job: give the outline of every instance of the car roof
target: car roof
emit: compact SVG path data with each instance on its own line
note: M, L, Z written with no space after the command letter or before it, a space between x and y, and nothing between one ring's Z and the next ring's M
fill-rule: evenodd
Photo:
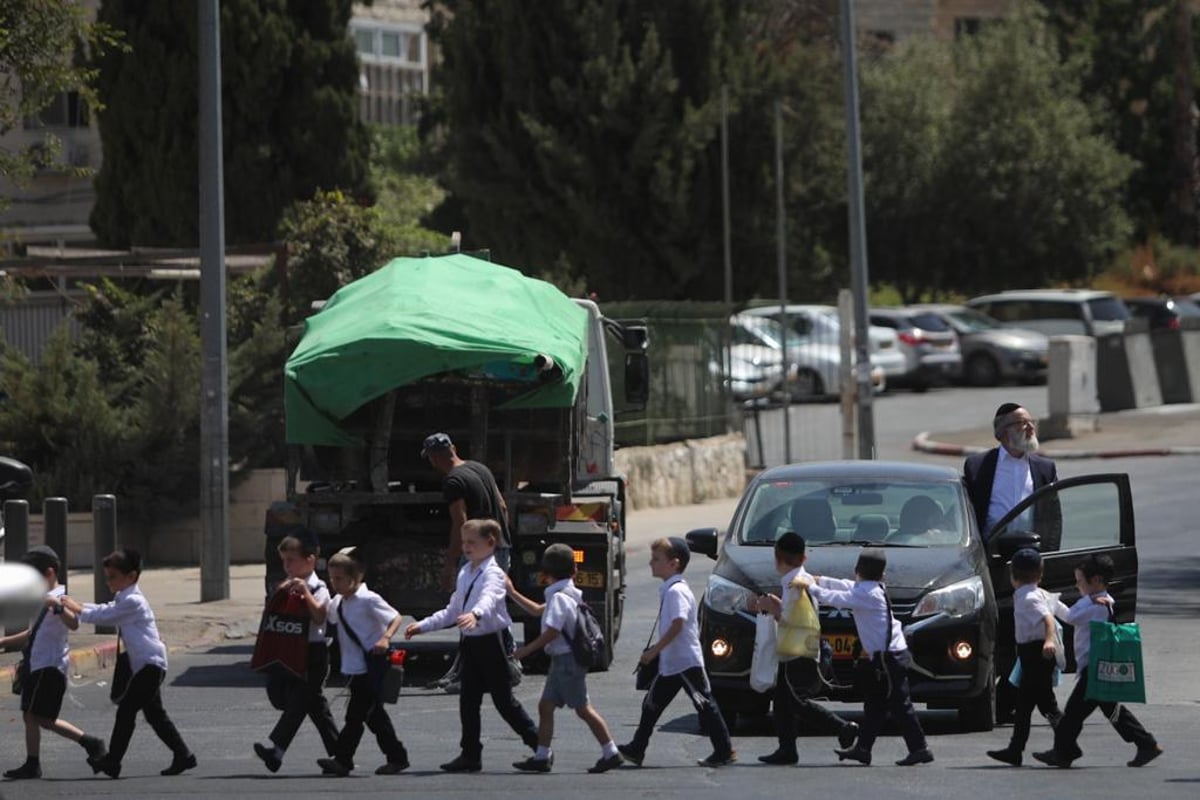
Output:
M757 482L777 480L831 479L840 480L895 480L941 482L960 482L960 475L956 468L946 466L894 461L862 460L845 460L841 461L809 462L773 467L759 474Z
M1045 289L1023 290L1009 290L973 298L967 301L968 305L983 301L1006 300L1033 300L1066 301L1074 300L1083 302L1094 299L1107 298L1117 298L1113 292L1089 289Z
M836 312L837 308L831 305L811 304L788 304L784 307L787 313L811 312L818 313L823 313ZM749 314L757 316L768 316L779 313L780 304L763 305L745 309L741 313Z

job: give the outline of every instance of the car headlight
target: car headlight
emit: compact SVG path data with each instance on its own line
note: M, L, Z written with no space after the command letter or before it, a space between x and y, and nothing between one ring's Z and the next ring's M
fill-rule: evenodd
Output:
M731 615L740 610L746 610L748 600L755 593L745 587L716 575L711 575L708 581L705 596L705 603L716 612Z
M913 613L913 617L922 617L940 613L953 617L960 617L978 610L984 606L984 588L982 578L975 576L928 593L920 600Z

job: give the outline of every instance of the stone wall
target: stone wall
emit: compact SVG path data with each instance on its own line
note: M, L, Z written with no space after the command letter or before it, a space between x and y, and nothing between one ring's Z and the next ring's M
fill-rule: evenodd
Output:
M740 433L655 446L621 448L615 455L616 469L626 475L628 482L628 508L664 507L697 503L738 496L746 485L745 452L745 438Z

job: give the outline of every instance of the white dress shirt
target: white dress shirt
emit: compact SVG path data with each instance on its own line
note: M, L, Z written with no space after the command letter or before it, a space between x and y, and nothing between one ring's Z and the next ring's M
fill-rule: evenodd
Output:
M328 615L337 628L341 659L341 672L345 675L356 675L367 673L366 651L372 648L383 636L389 626L400 614L378 594L368 589L364 583L360 583L354 594L347 597L339 595L330 600ZM348 634L347 627L351 629L361 642L361 646Z
M457 617L465 613L474 613L479 621L473 629L463 632L463 636L474 637L495 634L508 628L512 623L506 604L507 593L504 573L496 563L493 556L489 556L476 567L469 562L462 567L457 576L456 587L447 607L427 617L418 624L421 632L429 632L454 625Z
M883 585L876 581L853 581L822 576L810 589L810 594L819 601L835 607L852 609L857 633L863 649L869 657L885 649L894 652L907 650L907 644L900 625L888 612L887 599Z
M1055 615L1062 621L1074 627L1074 652L1077 680L1080 675L1086 675L1090 646L1090 621L1109 621L1111 616L1115 611L1115 605L1111 607L1095 602L1092 596L1086 594L1069 607L1059 601L1055 603ZM1094 597L1106 597L1112 600L1111 596L1105 590Z
M676 574L665 580L660 588L661 612L659 619L658 635L660 640L675 620L683 620L682 631L659 653L659 674L665 676L677 674L694 667L703 667L703 654L700 644L697 617L697 606L694 596L682 575Z
M1053 616L1050 599L1044 591L1035 584L1024 584L1015 590L1013 598L1015 638L1017 645L1037 641L1044 641L1046 631L1044 621L1045 616Z
M66 675L69 667L69 649L68 640L69 630L63 621L60 608L46 608L45 613L33 639L29 659L31 672L50 667L56 668ZM47 598L59 598L65 594L65 588L59 585L45 594ZM37 621L37 615L30 621L30 633Z
M136 583L116 593L112 601L102 604L85 604L79 616L81 623L117 626L126 651L128 651L132 673L136 675L145 665L153 666L165 671L167 667L167 652L157 629L154 615L147 600Z
M1009 511L1033 492L1033 484L1028 457L1012 457L1004 447L998 447L999 452L985 524L988 531ZM1032 521L1023 514L1019 519L1027 522Z
M545 608L542 615L541 630L553 628L561 634L546 645L545 650L549 656L571 654L571 645L562 634L574 635L578 617L578 606L582 599L582 591L576 587L571 577L557 581L545 589Z
M329 622L328 615L331 599L331 595L325 583L315 573L311 573L306 580L309 590L317 604L325 607L327 614L326 621L319 624L314 620L310 620L308 639L310 643L328 643L326 628Z

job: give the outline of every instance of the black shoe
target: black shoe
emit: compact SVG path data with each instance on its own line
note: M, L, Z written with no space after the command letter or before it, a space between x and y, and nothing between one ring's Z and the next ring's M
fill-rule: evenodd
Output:
M81 738L79 743L85 750L89 759L94 759L98 760L107 756L107 748L104 740L94 736L88 736L86 735Z
M519 771L526 772L548 773L552 770L554 756L551 752L547 758L538 758L533 756L521 761L513 762L512 766Z
M195 755L190 752L183 756L175 755L170 765L166 768L160 771L160 775L167 776L172 776L180 774L187 770L195 768L198 763Z
M277 755L274 747L261 744L256 742L253 746L254 753L265 765L270 772L275 773L280 769L282 762Z
M794 765L798 763L798 754L794 751L787 751L778 749L767 755L759 756L757 760L764 764L773 765Z
M1049 766L1061 768L1069 768L1071 765L1071 760L1060 757L1054 749L1046 751L1036 752L1032 754L1036 760Z
M121 770L121 763L112 760L108 755L97 759L88 758L87 762L92 768L94 774L102 772L111 778L115 779L119 778Z
M632 746L627 744L618 745L619 754L627 761L637 766L642 766L644 758L644 752L635 751Z
M38 779L42 777L40 763L26 761L22 766L3 772L3 778L11 780Z
M460 755L451 761L440 765L440 769L447 772L455 773L480 772L482 767L480 760L473 760L469 759L463 755Z
M1021 751L1006 747L1005 749L991 750L987 751L986 755L992 759L1017 767L1021 767L1023 760L1023 755Z
M390 760L376 769L374 774L379 775L391 775L398 774L409 768L410 764L406 754L394 760Z
M587 772L593 774L603 773L615 768L620 767L623 762L623 758L619 753L606 757L601 757L592 767L588 768Z
M736 751L731 751L725 754L719 754L714 752L705 758L697 761L697 765L708 767L721 767L736 762L738 757Z
M1156 744L1155 746L1146 748L1139 748L1134 758L1127 763L1127 766L1136 768L1144 766L1154 760L1164 752L1162 747Z
M853 722L849 722L838 732L838 740L839 744L842 749L850 749L853 745L857 738L859 733L859 725Z
M316 763L322 768L323 773L339 777L345 777L349 775L353 767L335 757L319 758Z
M931 763L935 760L932 753L927 747L922 749L910 752L903 758L895 762L897 766L913 766L921 764Z
M839 756L839 761L847 759L857 761L868 766L871 764L871 751L856 746L848 749L835 749L834 752Z

